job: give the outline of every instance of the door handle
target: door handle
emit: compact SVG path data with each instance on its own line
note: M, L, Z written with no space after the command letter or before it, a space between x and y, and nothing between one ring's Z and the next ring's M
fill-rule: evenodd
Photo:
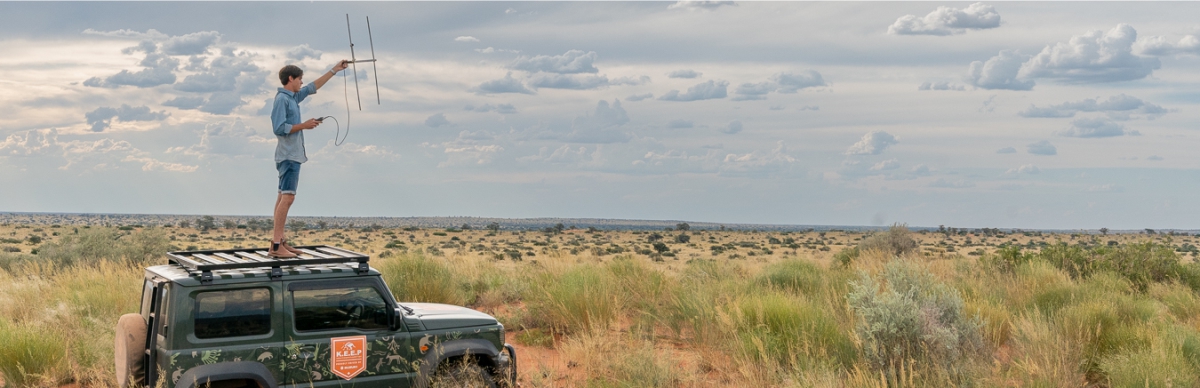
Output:
M301 357L306 359L311 358L314 356L316 349L316 345L308 345L300 347L300 353Z

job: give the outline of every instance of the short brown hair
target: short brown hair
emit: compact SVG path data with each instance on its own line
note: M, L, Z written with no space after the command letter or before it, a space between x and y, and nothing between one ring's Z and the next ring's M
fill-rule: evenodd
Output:
M301 78L303 75L303 71L298 67L294 65L285 65L279 72L279 76L281 84L285 85L289 82L289 77L296 78Z

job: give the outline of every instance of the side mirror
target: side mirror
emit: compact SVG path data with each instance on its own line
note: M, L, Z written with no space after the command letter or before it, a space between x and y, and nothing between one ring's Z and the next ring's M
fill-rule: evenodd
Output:
M402 326L403 322L403 311L399 308L394 308L389 311L388 318L388 325L391 330L397 330Z

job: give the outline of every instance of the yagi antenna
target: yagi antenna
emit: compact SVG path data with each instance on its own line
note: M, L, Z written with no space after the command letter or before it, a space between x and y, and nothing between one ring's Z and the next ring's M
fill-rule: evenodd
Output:
M373 48L373 38L370 27L369 16L366 17L371 55L371 59L366 59L360 60L356 58L354 51L354 42L353 44L349 14L346 15L348 35L352 60L348 62L352 65L356 89L356 97L358 100L358 106L360 111L362 110L357 75L356 63L362 62L364 63L369 62L372 64L376 87L377 97L377 104L381 104L381 101L378 83L377 70L375 64L376 60Z

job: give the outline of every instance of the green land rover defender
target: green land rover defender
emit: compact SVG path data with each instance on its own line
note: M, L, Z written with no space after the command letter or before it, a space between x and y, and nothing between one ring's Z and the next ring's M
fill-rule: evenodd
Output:
M471 387L517 386L515 348L505 343L504 328L494 317L465 307L427 303L398 303L377 271L369 267L367 255L329 246L299 246L305 254L295 259L268 258L265 248L175 252L168 253L169 264L145 268L140 314L122 315L116 326L115 359L119 387L195 388L200 387L417 387L440 386Z

